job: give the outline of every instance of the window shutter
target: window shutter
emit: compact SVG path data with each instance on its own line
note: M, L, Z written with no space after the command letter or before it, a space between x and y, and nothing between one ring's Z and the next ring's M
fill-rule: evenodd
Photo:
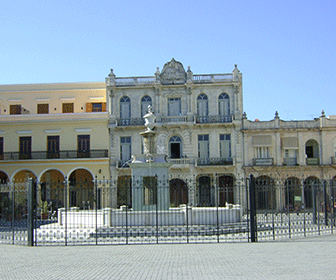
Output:
M86 112L92 112L92 103L86 103Z
M102 105L102 112L106 112L106 102L103 102Z

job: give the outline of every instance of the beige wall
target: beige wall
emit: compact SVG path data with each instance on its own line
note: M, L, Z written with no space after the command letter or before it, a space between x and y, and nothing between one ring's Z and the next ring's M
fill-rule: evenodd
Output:
M33 114L37 114L37 104L49 104L49 114L62 113L62 103L74 103L74 112L86 112L86 103L97 102L105 102L106 98L106 94L105 83L60 83L58 84L38 84L16 85L0 85L0 114L4 115L9 114L9 105L20 104L28 111L25 113Z

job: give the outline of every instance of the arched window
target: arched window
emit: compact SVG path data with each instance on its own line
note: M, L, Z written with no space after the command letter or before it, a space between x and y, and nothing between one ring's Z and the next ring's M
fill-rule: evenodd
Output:
M170 138L169 143L169 147L170 157L173 158L181 158L182 156L182 142L180 137L178 136L174 136Z
M276 195L275 190L274 183L273 179L267 176L260 176L256 178L255 188L256 198L256 209L259 210L266 210L275 209L276 201Z
M219 105L219 109L218 109L220 117L221 116L229 116L230 114L230 100L229 96L225 93L222 93L219 97L218 103Z
M197 99L197 113L199 117L201 123L202 122L206 122L208 114L208 99L207 95L204 94L200 94Z
M173 179L169 181L170 197L170 205L173 207L177 207L182 204L187 204L188 202L188 189L187 185L183 180L179 179Z
M319 145L316 140L311 139L306 142L305 146L306 160L306 164L309 165L318 165L319 163Z
M302 193L300 181L298 178L294 177L290 177L286 179L285 184L284 192L285 200L285 207L288 211L299 210L301 207L302 197Z
M147 96L142 97L141 102L141 119L148 111L148 106L151 105L152 105L152 101L151 97L150 97L146 95Z
M131 113L130 98L126 96L123 96L120 100L120 115L121 123L125 125L130 124Z
M199 206L212 206L212 191L210 177L208 176L200 176L198 180L198 186Z
M218 198L219 196L218 202L218 206L222 207L226 206L226 203L234 204L234 192L233 181L233 177L231 176L223 175L225 176L220 176L218 179L219 183L218 190Z
M316 198L320 184L320 183L318 178L314 176L311 176L304 180L304 205L306 209L309 208L313 208L314 206L314 204L316 208L316 203L317 199Z

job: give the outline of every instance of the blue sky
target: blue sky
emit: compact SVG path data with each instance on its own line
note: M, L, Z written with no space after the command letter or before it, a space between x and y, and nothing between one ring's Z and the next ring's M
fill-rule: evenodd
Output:
M111 67L117 76L153 75L158 65L162 69L163 64L173 57L182 62L186 69L189 64L193 73L230 73L236 63L243 74L244 108L249 119L271 120L278 109L281 119L287 120L319 117L323 108L327 115L336 115L335 96L336 66L336 1L286 1L223 1L98 1L20 1L10 0L0 3L0 84L96 81L103 81Z

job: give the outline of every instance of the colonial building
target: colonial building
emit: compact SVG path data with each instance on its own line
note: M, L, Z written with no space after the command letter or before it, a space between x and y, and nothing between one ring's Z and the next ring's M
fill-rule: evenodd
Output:
M156 126L158 153L167 155L170 164L169 175L166 182L169 187L171 206L177 206L188 203L195 206L214 206L218 189L218 205L223 206L227 203L239 203L242 195L235 187L243 176L242 138L241 129L243 108L242 99L242 75L236 65L231 73L223 74L193 74L189 66L186 72L181 63L173 59L164 65L161 72L158 67L154 76L128 77L116 77L112 70L106 79L107 103L109 114L110 155L110 172L116 186L113 196L113 207L118 207L125 204L130 204L131 188L131 169L129 165L132 155L138 155L143 153L143 145L139 134L144 128L143 116L147 113L148 104L152 106L156 119Z
M117 208L123 205L132 205L132 175L130 165L133 156L141 156L144 152L141 133L144 129L144 117L150 104L156 118L155 129L158 154L166 155L169 166L168 176L163 184L169 189L169 205L174 207L185 203L194 206L223 206L227 203L245 204L245 179L251 174L256 177L258 186L257 209L286 209L304 204L309 209L316 202L311 199L315 184L331 184L336 181L336 118L325 116L324 111L318 119L299 121L282 121L277 113L272 121L250 121L243 112L242 75L236 65L231 73L217 74L194 74L189 66L186 71L181 63L173 59L164 65L161 72L158 67L153 76L118 77L111 71L105 82L13 85L0 85L0 181L13 183L33 178L38 190L38 200L52 202L61 208L67 198L68 205L83 208L92 208L96 196L97 206ZM112 179L94 195L92 186L95 179ZM64 185L68 183L70 192L61 196Z
M47 201L56 204L56 207L62 207L64 203L64 196L59 194L63 189L64 184L70 184L70 192L67 197L70 206L85 207L93 207L93 181L96 176L109 178L108 137L107 123L108 119L106 108L106 89L104 83L61 83L53 84L0 85L0 178L2 182L17 182L24 181L29 177L33 178L38 190L38 202ZM102 205L108 203L108 198L101 194L98 202ZM77 188L86 187L88 192L76 192Z
M328 185L336 183L336 117L331 117L327 118L322 110L321 116L313 120L295 121L284 121L279 118L278 112L276 112L274 119L270 121L248 121L245 113L242 120L244 171L246 176L253 174L256 178L256 184L259 189L259 195L257 195L257 209L285 209L299 207L312 208L314 203L312 196L315 186L320 196L324 195L322 186L327 186L327 192L330 192ZM333 194L329 193L332 198Z

